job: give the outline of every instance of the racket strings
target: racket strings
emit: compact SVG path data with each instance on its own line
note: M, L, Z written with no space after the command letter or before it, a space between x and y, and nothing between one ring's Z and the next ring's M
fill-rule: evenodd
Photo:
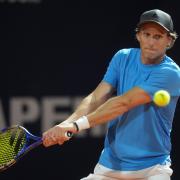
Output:
M16 129L12 130L12 132L10 138L10 145L12 146L16 137L17 131L17 129Z
M19 152L23 149L26 142L26 137L25 133L22 129L18 128L13 128L15 129L10 129L4 132L1 132L0 135L0 169L9 164L14 163L12 162L16 160L15 159Z

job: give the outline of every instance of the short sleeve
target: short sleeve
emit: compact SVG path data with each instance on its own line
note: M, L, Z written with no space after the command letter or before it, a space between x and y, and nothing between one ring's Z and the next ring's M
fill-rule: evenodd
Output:
M180 70L175 68L174 69L169 67L165 67L151 72L148 79L138 86L143 89L150 94L151 97L153 97L154 93L159 90L165 90L169 92L171 96L180 96Z
M123 50L119 50L113 57L110 62L106 72L104 76L102 81L104 81L110 84L115 88L117 88L120 74L120 68L122 68L123 64L123 60L125 60L127 58L130 51L130 49L121 49Z

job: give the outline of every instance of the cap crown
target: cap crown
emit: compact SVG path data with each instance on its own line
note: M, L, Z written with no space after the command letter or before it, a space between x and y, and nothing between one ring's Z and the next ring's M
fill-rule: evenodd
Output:
M173 28L173 22L170 15L166 13L165 12L158 9L154 9L154 10L147 11L143 13L140 17L140 22L139 20L138 27L139 27L143 24L145 23L152 22L159 24L161 26L169 32L173 32L174 31Z

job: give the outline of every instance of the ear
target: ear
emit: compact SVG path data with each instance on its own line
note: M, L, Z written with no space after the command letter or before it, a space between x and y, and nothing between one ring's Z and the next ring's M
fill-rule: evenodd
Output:
M136 34L136 38L138 41L139 43L140 39L138 31Z
M173 41L172 37L169 36L169 41L168 45L170 46L171 45Z
M173 41L172 37L169 37L168 44L167 43L167 48L170 48L172 46L173 42Z

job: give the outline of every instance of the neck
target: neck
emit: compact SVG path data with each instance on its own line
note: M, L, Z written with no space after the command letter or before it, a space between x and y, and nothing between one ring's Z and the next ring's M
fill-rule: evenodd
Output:
M148 57L143 57L145 56L141 55L141 59L143 64L148 64L146 65L150 64L148 65L153 64L160 64L164 58L166 56L164 55L154 58Z

